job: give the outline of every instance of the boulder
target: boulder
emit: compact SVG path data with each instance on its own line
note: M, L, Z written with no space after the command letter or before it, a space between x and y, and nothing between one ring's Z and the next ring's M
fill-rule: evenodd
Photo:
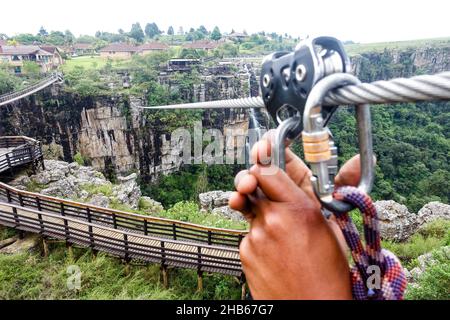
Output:
M437 202L430 202L420 209L417 215L417 222L420 226L427 223L431 222L437 219L443 219L450 220L450 205Z
M231 209L228 205L228 201L232 193L231 191L222 191L213 191L199 194L199 199L201 207L201 211L206 212L211 212L225 217L229 219L240 221L244 220L242 214L237 211Z
M417 229L416 214L410 213L407 207L391 200L387 201L376 201L374 204L377 210L380 230L381 238L396 241L403 241L412 235Z
M199 194L199 199L202 211L211 211L215 208L226 206L228 205L228 200L232 193L231 191L223 191L217 190L219 191L213 191Z
M437 219L450 219L450 207L449 205L436 202L431 202L425 205L417 214L409 212L406 206L397 203L394 201L391 200L387 201L377 201L374 203L377 210L381 236L383 239L395 241L403 241L407 239L412 235L420 228L424 225Z
M108 207L110 203L110 199L104 195L102 194L97 194L93 196L92 197L88 203L93 205L101 207L108 208Z
M223 207L214 208L212 211L213 214L217 214L226 218L238 221L245 221L245 219L241 213L232 209L228 206L221 206Z
M119 185L113 187L113 196L117 199L119 203L127 205L134 209L137 209L139 205L139 200L142 195L140 188L136 181L137 175L134 173L126 177L118 177Z

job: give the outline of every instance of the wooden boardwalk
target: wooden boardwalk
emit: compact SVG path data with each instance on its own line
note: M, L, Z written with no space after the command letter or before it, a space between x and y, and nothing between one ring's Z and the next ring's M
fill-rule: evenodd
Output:
M129 261L133 260L148 263L158 263L164 271L169 267L196 269L200 279L204 272L218 273L235 276L242 280L243 276L238 247L246 232L242 231L207 227L179 221L142 215L109 209L19 190L0 182L0 224L20 230L40 234L45 237L63 240L69 243L91 248L98 251L102 251ZM24 137L0 137L0 172L12 169L17 166L42 160L41 145L34 140Z

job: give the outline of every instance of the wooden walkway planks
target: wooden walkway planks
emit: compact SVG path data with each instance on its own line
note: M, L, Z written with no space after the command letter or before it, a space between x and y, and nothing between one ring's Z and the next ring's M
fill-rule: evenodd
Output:
M0 184L0 223L21 230L37 233L101 251L130 260L134 259L151 263L159 263L164 267L170 266L174 267L195 269L199 272L212 272L232 275L241 277L242 273L237 240L242 238L246 232L216 228L210 228L189 223L160 218L147 217L125 212L92 206L14 189L4 184ZM40 142L27 137L0 137L0 172L24 164L43 160ZM141 228L148 225L149 227L164 230L164 234L158 235L144 232ZM98 221L87 218L86 214L95 216ZM112 223L113 220L123 226L118 227ZM65 214L64 209L72 213L69 215Z
M135 259L152 263L159 263L169 266L194 269L201 271L241 276L242 272L240 264L238 249L202 245L174 240L160 239L131 233L65 217L47 213L6 203L0 201L0 212L10 214L9 224L2 215L0 219L0 224L10 225L16 223L15 228L29 231L64 240L119 256L124 258ZM127 239L126 245L123 238Z

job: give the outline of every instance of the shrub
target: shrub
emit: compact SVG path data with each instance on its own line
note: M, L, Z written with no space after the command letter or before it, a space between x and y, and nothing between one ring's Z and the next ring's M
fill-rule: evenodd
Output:
M85 164L85 158L80 154L82 153L78 152L74 155L73 160L81 166L84 166Z
M418 281L414 284L410 284L406 292L405 299L422 300L450 300L450 251L448 247L444 247L433 252L432 255L435 261L428 266L424 272L419 277Z
M245 222L234 221L219 215L204 212L200 212L199 207L195 202L179 202L172 207L168 210L161 212L158 216L170 219L189 222L203 225L213 227L235 229L245 230L247 227L247 223Z
M102 194L108 197L112 196L113 191L112 190L112 184L97 185L89 184L85 184L81 186L81 188L89 193L89 195Z
M426 225L419 229L418 233L425 237L435 237L441 239L442 239L446 238L449 233L450 235L450 221L441 219L439 219L434 221L427 224Z

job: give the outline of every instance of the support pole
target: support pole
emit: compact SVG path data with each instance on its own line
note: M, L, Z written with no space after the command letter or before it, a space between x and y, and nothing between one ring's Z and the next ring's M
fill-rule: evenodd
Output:
M130 274L131 270L130 261L127 259L124 260L125 266L125 275L128 276Z
M197 292L198 292L202 293L203 291L203 273L202 271L198 271L197 274L197 284L198 284L197 288Z
M241 300L246 300L246 281L244 273L240 278L241 290Z
M42 239L43 249L43 253L45 258L48 258L49 254L48 242L47 241L44 236Z
M164 288L168 288L169 284L168 274L168 270L167 266L162 265L161 268L161 275Z
M66 241L67 255L69 260L72 261L74 260L73 249L73 247L71 243L67 242Z

